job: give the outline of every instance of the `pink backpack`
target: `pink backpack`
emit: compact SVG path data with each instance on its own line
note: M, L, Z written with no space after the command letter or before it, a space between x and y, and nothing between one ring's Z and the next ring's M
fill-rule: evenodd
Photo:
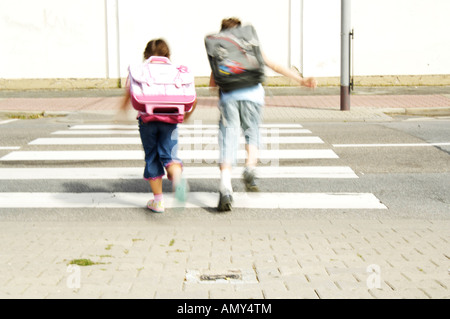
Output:
M174 66L167 57L152 56L141 65L133 66L129 67L130 92L132 105L138 111L143 122L158 121L169 123L182 123L184 119L184 113L191 111L196 98L196 94L194 80L194 76L186 66Z

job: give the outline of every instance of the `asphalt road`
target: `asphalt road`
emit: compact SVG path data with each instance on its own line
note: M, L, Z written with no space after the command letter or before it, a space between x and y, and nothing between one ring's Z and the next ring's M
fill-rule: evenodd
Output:
M275 178L259 180L261 193L371 193L387 208L382 210L337 208L317 209L267 209L237 208L232 212L233 218L249 220L262 218L273 219L323 215L344 216L360 216L369 218L386 217L403 217L408 218L423 217L450 218L450 118L415 118L399 117L389 122L307 122L302 126L324 142L319 145L302 144L301 149L332 149L339 158L327 159L289 159L280 161L280 166L294 167L325 166L343 166L351 168L358 178ZM19 147L21 151L52 151L99 150L99 145L29 145L35 139L54 137L53 132L67 130L80 122L55 117L32 120L22 120L0 125L0 169L45 167L50 168L91 167L143 167L142 160L120 161L91 160L87 161L6 161L1 159L15 150L4 147ZM0 193L32 193L47 192L88 193L129 192L144 193L150 191L148 184L141 179L101 180L61 180L45 179L1 179ZM0 220L121 220L154 218L140 207L115 209L99 208L40 208L33 209L0 207ZM214 207L181 209L178 213L167 218L218 218ZM191 192L217 192L219 180L215 178L205 179L189 179ZM141 150L140 145L102 145L100 150ZM245 192L240 179L233 179L234 192ZM164 180L164 192L171 192L170 182ZM279 144L279 149L291 149L299 146ZM204 167L217 167L210 163Z

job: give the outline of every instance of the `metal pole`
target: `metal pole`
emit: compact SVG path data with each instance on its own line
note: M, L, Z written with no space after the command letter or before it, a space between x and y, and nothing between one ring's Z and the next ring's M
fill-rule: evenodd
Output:
M341 0L341 77L340 81L341 87L340 95L341 109L343 111L350 110L350 38L349 36L351 32L351 0Z
M108 79L117 77L118 80L117 85L120 89L121 85L121 75L120 52L120 36L119 13L119 0L104 0L105 14L105 52L106 66L106 76Z
M108 36L109 38L108 31L108 23L109 25L108 16L108 7L107 0L104 0L104 4L105 20L105 52L106 72L106 78L108 79L110 78L109 65L109 58L110 60L109 53L109 41Z
M118 87L120 88L122 87L121 80L121 75L120 46L120 33L119 14L119 0L115 0L116 13L116 17L115 15L116 23L116 44L117 63L118 83Z

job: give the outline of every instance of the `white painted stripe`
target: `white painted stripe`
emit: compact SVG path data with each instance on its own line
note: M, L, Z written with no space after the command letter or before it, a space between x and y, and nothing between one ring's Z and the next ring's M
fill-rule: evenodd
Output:
M139 130L66 130L64 131L56 131L51 134L58 135L139 135ZM308 134L313 133L309 130L305 129L288 129L269 128L265 129L261 129L260 134L269 136L285 134ZM188 129L179 129L178 132L179 135L210 135L218 135L218 129L197 129L192 130Z
M259 134L269 136L285 134L308 134L312 133L310 130L294 128L261 128ZM219 133L219 129L178 129L178 135L188 135L192 136L204 134L202 135L213 135L217 136Z
M261 128L301 128L304 127L300 124L280 123L271 124L269 123L265 123L258 126ZM201 123L197 124L179 124L178 127L183 129L208 128L214 128L218 129L220 125L214 124L204 124ZM196 120L194 123L197 122Z
M63 160L67 161L80 160L144 160L144 151L117 150L119 151L16 151L8 154L0 159L2 161L42 161L49 160L54 161ZM333 159L338 157L334 151L327 149L312 149L308 150L288 149L282 149L280 150L259 150L259 157L260 161L268 160L291 159ZM219 150L180 150L178 153L179 158L186 162L199 160L216 161L219 157ZM246 158L246 152L242 150L237 153L237 160L242 160Z
M144 167L70 167L68 168L0 168L0 180L91 180L102 179L106 180L117 179L142 179ZM350 167L340 166L309 166L303 167L269 166L257 167L257 177L266 179L275 178L317 178L340 179L354 179L358 177ZM216 167L192 167L186 166L183 172L184 177L188 179L220 179L220 170ZM232 171L232 179L241 179L243 167L235 167Z
M69 130L67 131L56 131L51 134L56 135L139 135L139 131L137 130L75 130L71 131Z
M131 138L123 137L107 137L91 138L93 137L75 138L39 138L29 143L29 145L140 145L141 141L139 137L129 137ZM309 136L270 136L266 137L262 137L260 142L270 144L323 144L324 142L319 137ZM191 144L195 145L202 144L218 144L218 137L208 136L196 136L192 137L188 136L179 136L179 144L183 144L187 145ZM244 137L240 137L240 143L242 144L246 143Z
M61 160L71 161L74 160L128 160L143 159L143 151L30 151L24 152L18 151L20 152L12 152L0 159L0 160L5 161L21 160L25 161L46 160L52 160L56 161Z
M0 121L0 125L6 124L17 121L19 119L12 119L8 120Z
M442 143L404 143L394 144L396 143L390 144L333 144L333 147L339 148L358 147L416 147L437 146L449 146L450 142L444 142Z
M128 125L116 125L112 124L110 125L76 125L71 127L70 129L77 130L101 130L122 129L138 129L138 124ZM266 123L259 126L262 128L302 128L303 126L299 124L279 123L274 124ZM198 124L179 124L179 128L191 129L198 128L216 128L220 127L216 124L204 124L200 123ZM199 122L198 120L194 122Z
M388 209L373 194L367 193L234 193L234 208L273 209ZM0 208L7 208L130 208L145 207L147 202L153 195L147 193L0 193ZM173 197L173 193L165 193L165 208L171 208L181 207L192 208L217 207L219 193L191 192L185 204L178 203Z
M72 130L134 130L132 129L138 130L138 127L139 128L137 124L129 125L116 125L113 124L109 125L76 125L69 128ZM216 124L196 124L188 125L180 124L177 126L181 129L209 129L214 128L218 129L219 126Z
M135 138L135 137L126 138L128 137L122 137L114 138L108 137L92 138L86 137L84 138L39 138L29 143L29 145L139 145L142 143L139 137Z
M20 147L0 147L0 150L16 150L20 149Z
M71 130L129 130L138 129L138 125L136 121L136 124L126 125L115 124L95 125L75 125L70 127Z
M178 128L181 129L197 129L195 130L204 129L216 129L216 131L219 127L219 125L217 124L204 124L200 121L194 121L199 123L195 124L178 124Z
M266 136L262 135L260 141L264 144L324 144L324 141L318 137L312 136L272 136L270 135ZM179 136L179 144L218 144L218 136L198 136ZM240 144L245 144L245 139L242 135L239 140Z

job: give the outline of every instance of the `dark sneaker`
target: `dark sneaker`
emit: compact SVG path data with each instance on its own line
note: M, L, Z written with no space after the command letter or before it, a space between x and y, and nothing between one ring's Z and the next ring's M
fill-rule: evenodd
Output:
M231 211L232 209L233 198L231 193L230 192L226 192L224 193L220 192L220 197L219 201L218 208L217 208L219 212Z
M257 192L260 190L259 189L255 181L256 178L255 171L254 169L245 168L244 172L243 173L243 180L247 191L250 192Z

